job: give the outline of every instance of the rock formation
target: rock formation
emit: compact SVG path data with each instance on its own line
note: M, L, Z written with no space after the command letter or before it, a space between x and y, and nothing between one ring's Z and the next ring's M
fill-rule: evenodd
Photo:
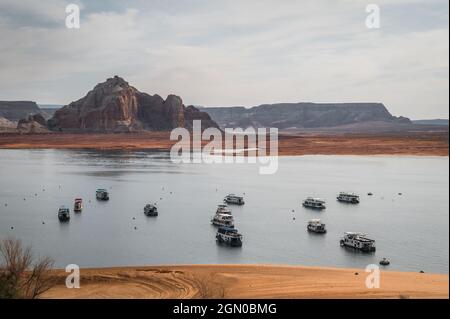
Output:
M60 131L110 132L125 132L145 130L159 131L164 130L170 130L177 127L191 128L193 119L201 119L203 128L210 127L217 127L216 123L205 113L193 107L185 107L180 97L170 94L165 101L160 95L151 95L140 92L135 88L131 86L122 78L115 76L114 78L110 78L105 82L99 84L84 97L56 111L54 115L48 122L48 126L51 130Z
M15 132L16 130L17 124L3 117L0 117L0 132Z
M382 103L351 103L329 104L303 103L283 103L281 104L262 105L248 109L243 107L227 107L201 108L201 110L208 113L214 121L218 123L221 128L230 127L276 127L280 129L288 129L293 128L300 129L332 127L362 123L377 122L385 122L395 124L411 124L409 119L402 117L393 117Z
M48 132L48 131L45 118L40 114L34 114L36 115L31 115L24 119L19 120L17 127L18 132L23 133L43 133Z

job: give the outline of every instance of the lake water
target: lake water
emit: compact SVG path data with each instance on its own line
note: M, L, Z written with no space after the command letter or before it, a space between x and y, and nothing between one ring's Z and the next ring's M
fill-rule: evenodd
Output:
M37 255L51 255L59 268L73 263L85 267L166 264L253 263L348 267L364 267L387 256L391 261L391 270L449 273L449 157L333 156L280 157L278 173L272 175L259 175L257 166L250 164L221 165L195 164L173 164L167 153L42 150L0 150L0 237L14 236L33 246ZM227 193L245 193L246 204L241 207L231 206L237 227L244 237L242 248L228 248L215 243L215 228L210 225L210 219ZM345 231L361 231L377 241L377 253L367 254L340 247L339 240ZM85 210L79 214L72 213L70 222L62 225L57 218L57 210L62 204L72 209L75 197L83 197ZM301 201L309 195L327 199L327 210L320 212L301 208ZM324 235L311 234L306 231L306 222L312 218L321 218L327 225L328 233ZM361 203L357 205L341 204L334 199L340 191L352 191L361 194ZM160 214L157 218L148 218L143 213L143 206L149 202L157 202ZM108 188L112 197L108 203L95 201L96 188Z

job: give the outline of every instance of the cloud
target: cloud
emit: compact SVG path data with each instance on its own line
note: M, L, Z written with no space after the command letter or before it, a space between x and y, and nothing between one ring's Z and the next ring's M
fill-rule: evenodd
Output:
M365 27L365 1L352 0L286 1L261 0L257 1L203 1L199 0L169 1L118 1L101 2L97 1L82 2L81 30L69 30L64 27L65 1L53 0L45 2L45 8L28 1L19 3L8 0L0 0L0 99L30 99L45 102L67 103L82 96L97 83L115 74L121 75L140 90L165 95L172 93L181 95L186 103L201 105L241 105L250 106L262 103L290 101L315 101L319 102L372 101L385 103L393 113L414 117L448 117L448 2L439 0L425 1L415 0L380 0L382 28L378 30L370 30ZM27 15L33 18L23 20Z

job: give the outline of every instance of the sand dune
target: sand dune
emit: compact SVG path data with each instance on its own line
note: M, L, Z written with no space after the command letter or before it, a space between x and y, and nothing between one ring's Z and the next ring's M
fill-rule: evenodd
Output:
M81 269L81 289L67 289L64 284L66 274L62 271L55 271L59 284L45 294L43 298L232 298L449 298L449 282L448 275L381 271L380 289L367 289L365 283L367 274L361 269L346 269L290 266L246 265L191 265L189 266L162 266L86 269Z

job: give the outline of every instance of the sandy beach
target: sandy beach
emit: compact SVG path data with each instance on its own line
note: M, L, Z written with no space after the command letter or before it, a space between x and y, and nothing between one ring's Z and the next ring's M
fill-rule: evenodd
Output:
M350 269L290 266L259 265L181 265L179 266L159 266L85 269L81 269L81 287L77 289L67 289L64 284L66 273L60 270L55 270L54 275L58 280L58 285L46 292L43 298L182 298L294 298L441 298L449 298L449 278L447 274L437 274L385 271L381 271L380 289L367 289L365 283L368 274L362 269Z
M436 156L448 156L448 132L412 132L414 133L388 134L371 134L367 135L345 134L279 134L279 155L393 155ZM96 134L71 134L67 133L31 134L0 134L0 149L89 149L112 150L159 150L168 151L175 142L170 140L169 132L144 132L140 133Z

